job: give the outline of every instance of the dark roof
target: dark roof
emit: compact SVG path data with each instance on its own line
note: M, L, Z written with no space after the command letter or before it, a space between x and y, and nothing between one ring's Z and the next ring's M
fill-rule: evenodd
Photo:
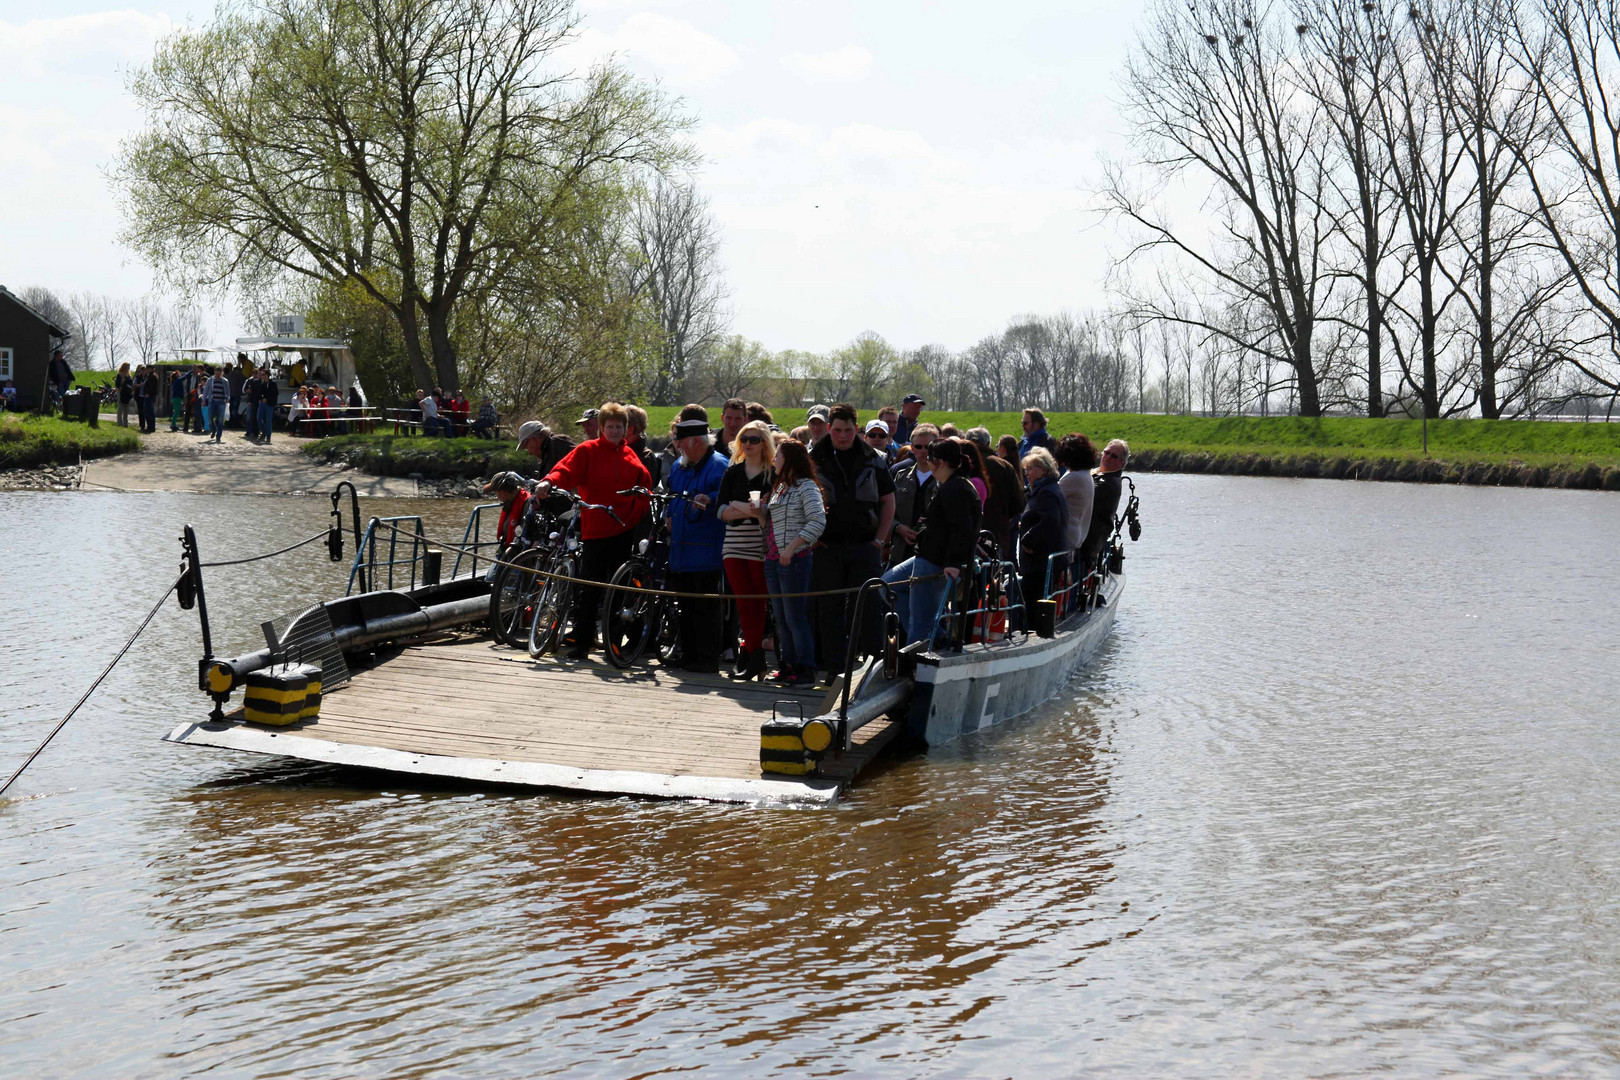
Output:
M0 295L10 300L45 326L56 336L62 338L69 338L71 334L57 325L44 315L0 284Z

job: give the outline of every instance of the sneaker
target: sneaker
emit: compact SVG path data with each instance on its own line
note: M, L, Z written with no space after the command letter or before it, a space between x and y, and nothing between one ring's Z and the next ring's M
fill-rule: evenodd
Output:
M583 638L574 642L565 649L562 654L565 658L576 660L583 660L589 658L594 642L587 638Z

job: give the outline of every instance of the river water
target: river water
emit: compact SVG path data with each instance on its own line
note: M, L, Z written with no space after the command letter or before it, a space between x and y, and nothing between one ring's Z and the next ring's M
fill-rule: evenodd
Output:
M1041 711L957 745L887 762L835 810L784 810L468 790L164 744L158 736L206 707L195 691L196 618L169 605L109 681L0 805L0 1066L6 1077L711 1075L1070 1076L1614 1075L1620 1071L1620 496L1596 493L1155 475L1141 479L1145 523L1116 632L1090 669ZM1 496L0 771L7 773L92 679L176 571L179 525L195 522L210 560L289 544L325 525L325 499L71 494ZM223 652L254 644L259 620L342 590L345 573L317 545L294 557L209 573L209 597ZM465 503L377 502L366 513L427 513L434 535L459 534Z

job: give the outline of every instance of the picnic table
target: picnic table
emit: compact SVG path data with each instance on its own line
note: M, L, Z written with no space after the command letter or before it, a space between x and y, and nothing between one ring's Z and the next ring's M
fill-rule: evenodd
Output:
M299 415L299 434L319 437L344 431L369 433L373 431L378 418L378 410L368 407L355 408L344 406L306 408ZM290 430L290 404L277 405L277 413Z

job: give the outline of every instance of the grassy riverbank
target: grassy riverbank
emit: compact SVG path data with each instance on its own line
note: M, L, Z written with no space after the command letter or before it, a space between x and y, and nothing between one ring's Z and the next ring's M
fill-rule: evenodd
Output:
M10 468L75 464L82 458L97 458L138 450L141 442L134 430L105 425L93 429L82 423L24 414L0 414L0 468Z
M1055 436L1072 431L1086 432L1098 446L1115 436L1131 443L1133 470L1214 473L1620 489L1620 424L1460 420L1429 421L1427 454L1422 421L1408 419L1168 416L1127 413L1048 413L1048 428ZM1019 413L925 411L922 418L936 424L952 423L962 430L986 426L994 436L1022 434ZM662 430L678 410L659 407L648 411L653 430ZM772 410L784 429L802 423L802 410Z
M1118 436L1132 444L1132 470L1363 479L1620 490L1620 425L1518 421L1443 420L1429 422L1429 452L1424 454L1422 421L1402 419L1205 417L1083 413L1049 414L1049 429L1054 435L1083 430L1098 444ZM506 443L472 439L434 439L377 434L334 437L305 445L304 452L326 462L343 462L376 475L441 478L485 476L500 469L526 466L529 460ZM962 430L984 425L996 436L1021 433L1018 413L925 412L923 418L937 424L954 423ZM664 432L677 409L648 409L651 431ZM779 408L773 412L784 429L795 425L803 413Z

